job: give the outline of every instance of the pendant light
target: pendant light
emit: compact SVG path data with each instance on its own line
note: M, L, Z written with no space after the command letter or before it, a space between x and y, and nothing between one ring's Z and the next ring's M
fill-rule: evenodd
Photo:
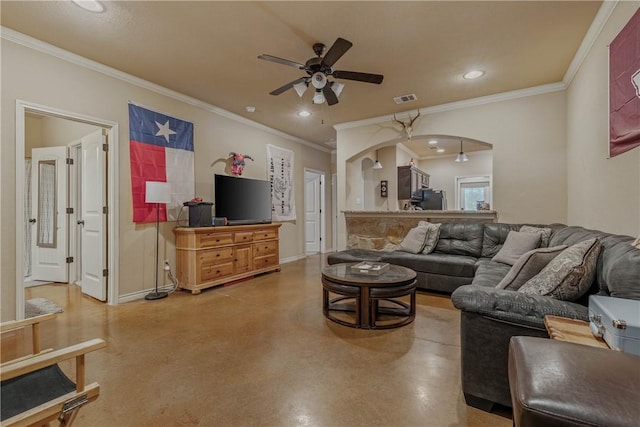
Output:
M460 142L460 151L458 155L455 160L455 162L465 162L469 160L467 156L463 151L462 146L462 139Z
M376 150L376 160L372 168L373 169L382 169L383 167L379 160L378 159L378 150Z

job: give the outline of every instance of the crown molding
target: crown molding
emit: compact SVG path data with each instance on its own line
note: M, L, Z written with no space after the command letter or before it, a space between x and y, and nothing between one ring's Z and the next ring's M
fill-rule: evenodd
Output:
M567 86L562 82L558 82L524 89L517 90L460 101L428 107L418 109L421 114L432 114L462 109L493 103L554 92L565 90ZM393 115L386 115L357 121L341 123L334 125L335 130L340 130L376 124L386 122L393 120ZM396 117L400 115L410 115L411 111L417 111L414 109L401 113L396 113Z
M224 109L134 76L52 45L6 27L0 25L0 38L57 58L142 88L174 99L184 103L235 121L265 132L309 147L322 152L330 153L331 149L326 148L251 120Z
M604 27L614 9L618 5L618 0L605 0L599 9L584 38L568 68L563 78L563 82L567 88L568 87L577 73L600 33Z

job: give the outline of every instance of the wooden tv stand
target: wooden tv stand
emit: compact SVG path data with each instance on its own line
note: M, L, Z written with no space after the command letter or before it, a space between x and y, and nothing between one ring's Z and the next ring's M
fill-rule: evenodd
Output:
M279 228L282 224L259 224L253 225L183 228L177 228L173 230L176 237L176 256L178 288L191 290L192 294L199 294L203 289L250 277L257 274L280 270L279 257Z

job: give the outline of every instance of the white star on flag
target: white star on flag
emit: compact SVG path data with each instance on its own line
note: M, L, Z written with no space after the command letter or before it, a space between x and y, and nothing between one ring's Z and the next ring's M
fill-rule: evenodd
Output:
M157 122L156 120L155 124L158 126L159 130L155 135L156 136L164 136L168 144L169 142L169 135L172 135L177 133L169 128L169 121L168 119L164 125L163 125Z

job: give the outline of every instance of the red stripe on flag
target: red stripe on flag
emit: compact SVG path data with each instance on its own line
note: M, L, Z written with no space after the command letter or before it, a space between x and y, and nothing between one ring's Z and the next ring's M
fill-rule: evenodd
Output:
M156 203L145 203L145 190L147 181L151 181L166 182L166 165L165 148L158 146L141 142L130 140L130 158L133 206L133 221L137 223L147 223L156 221ZM167 221L166 204L160 204L159 221Z

